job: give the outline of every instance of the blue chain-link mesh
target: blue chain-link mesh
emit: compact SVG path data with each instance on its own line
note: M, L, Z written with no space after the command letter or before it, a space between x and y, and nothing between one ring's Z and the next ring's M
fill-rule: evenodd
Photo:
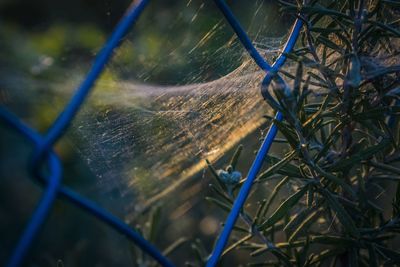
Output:
M174 266L159 250L121 220L100 207L90 200L80 195L62 184L62 165L59 158L54 152L52 147L63 135L85 100L113 54L114 49L119 46L124 37L148 4L149 0L133 1L133 2L96 58L91 69L70 101L44 135L27 126L10 112L0 106L0 118L2 122L14 128L26 137L30 142L34 143L36 150L32 165L33 176L43 185L44 191L40 200L9 260L7 266L12 267L20 266L23 262L49 213L56 198L61 197L94 216L127 237L162 266ZM285 62L287 53L293 49L303 24L299 19L295 22L283 51L272 65L268 64L258 52L232 12L223 0L214 0L217 6L221 11L250 55L261 69L265 71L266 75L261 86L261 91L264 97L269 97L267 89L273 78L276 82L286 86L284 81L277 73ZM231 232L250 191L255 178L260 170L277 132L277 127L272 124L262 144L250 169L246 180L243 184L225 223L225 225L209 258L207 266L212 267L216 265L228 241ZM40 170L45 163L49 168L48 175L44 175ZM282 114L278 112L275 118L280 122L283 118Z

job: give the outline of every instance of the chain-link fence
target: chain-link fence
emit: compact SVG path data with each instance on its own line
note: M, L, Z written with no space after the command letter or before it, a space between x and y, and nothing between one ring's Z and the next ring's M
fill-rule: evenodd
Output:
M44 187L43 194L8 262L9 267L20 266L23 262L57 198L61 198L86 211L127 237L162 266L175 266L160 251L146 240L137 232L122 221L97 205L89 199L85 198L62 184L62 164L59 158L53 151L54 144L62 137L97 81L113 53L148 4L149 0L139 0L132 3L95 60L92 67L70 101L44 135L40 134L26 125L10 112L0 106L0 117L1 121L17 130L34 144L36 148L31 167L33 175ZM286 44L281 53L272 65L268 64L259 53L227 5L223 0L215 0L215 2L247 51L257 64L266 74L261 86L261 92L264 97L269 97L267 89L272 80L279 84L285 86L285 82L277 73L285 62L286 56L293 48L302 27L302 21L298 19L292 29ZM224 227L210 256L207 265L211 267L216 265L223 251L242 208L248 196L255 178L260 170L277 132L276 126L272 125L268 131L237 197L225 223ZM282 114L276 113L276 120L283 120Z

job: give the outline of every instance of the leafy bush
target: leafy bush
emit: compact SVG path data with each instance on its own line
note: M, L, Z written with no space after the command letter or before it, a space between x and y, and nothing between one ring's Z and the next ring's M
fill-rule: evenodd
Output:
M400 253L397 249L400 226L400 170L398 163L400 159L399 107L400 84L399 45L399 2L386 0L366 1L323 1L311 0L306 4L281 2L283 11L299 15L306 24L296 50L288 56L297 66L296 73L281 71L293 88L285 88L275 82L266 94L266 100L275 111L281 111L286 119L282 122L266 117L278 126L282 138L276 140L283 144L285 153L268 157L265 170L259 175L253 187L253 194L241 214L241 221L237 223L233 236L234 242L225 250L224 255L235 249L245 251L255 258L248 266L392 266L400 263ZM217 171L209 165L216 182L211 186L210 201L228 212L243 180L239 181L236 166L241 147L226 169ZM278 181L273 190L265 195L265 191L274 181Z

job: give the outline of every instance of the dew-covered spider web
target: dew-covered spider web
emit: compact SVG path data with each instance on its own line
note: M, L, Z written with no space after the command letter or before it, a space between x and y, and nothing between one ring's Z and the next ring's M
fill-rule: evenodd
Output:
M106 193L111 192L118 197L126 200L126 213L133 213L140 211L168 195L177 194L183 184L206 167L205 159L214 162L265 122L263 114L273 114L260 95L260 85L263 74L247 55L222 16L211 1L189 1L170 6L156 1L145 12L139 23L117 51L113 60L88 101L73 122L68 138L97 178L97 190ZM293 17L280 18L277 5L271 1L252 1L246 4L234 2L231 7L245 27L256 46L270 62L285 42L287 30ZM69 80L61 85L59 80L50 89L67 100L75 85L79 83L86 67L76 66L81 71L67 70L64 78Z
M75 125L75 132L85 145L79 149L99 178L100 187L112 189L117 185L122 196L132 193L132 190L140 191L146 199L139 202L146 206L172 192L187 179L203 169L207 159L213 162L229 149L262 124L267 107L259 94L259 85L263 75L247 62L230 74L211 82L178 86L155 86L130 83L120 83L117 96L111 92L103 92L94 95L102 109L85 108ZM121 183L121 177L126 181Z

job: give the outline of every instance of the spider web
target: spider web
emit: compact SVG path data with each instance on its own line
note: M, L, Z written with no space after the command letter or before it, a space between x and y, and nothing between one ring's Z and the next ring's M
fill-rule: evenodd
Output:
M170 48L163 47L173 59L177 50L181 50L180 55L184 54L189 69L197 61L201 62L201 67L190 72L183 77L184 85L154 85L151 74L145 72L136 76L133 82L128 74L129 80L100 84L91 100L91 106L87 104L74 125L76 136L81 139L83 145L79 149L93 171L99 178L99 187L103 190L118 190L120 197L135 200L134 211L143 210L158 200L174 192L191 177L206 167L205 159L214 162L246 136L251 133L265 122L263 115L269 111L260 94L260 85L263 74L247 56L238 41L232 34L225 36L230 30L223 20L220 19L200 36L193 37L192 35L181 37L184 43L187 38L193 38L189 44L177 47L174 41ZM252 31L256 46L268 58L272 58L284 41L284 37L264 37L270 30L264 26ZM192 27L201 16L207 16L208 8L215 8L201 3L196 8L189 22ZM222 62L227 73L218 78L208 72ZM255 5L249 28L265 6L264 2ZM114 62L110 70L124 73L131 73L129 69ZM153 71L163 68L162 61L171 61L169 57L155 60ZM122 52L128 46L134 47L135 37L122 46ZM178 38L169 32L164 38L166 44L170 43L169 38ZM219 47L214 47L217 41L223 44ZM187 7L194 5L189 0ZM217 40L225 38L225 43ZM170 30L174 32L173 26Z
M268 110L259 94L259 85L263 73L247 70L251 66L244 65L227 76L211 82L173 87L153 86L127 83L121 84L116 97L113 93L96 94L104 108L101 112L97 109L85 108L75 125L77 136L83 140L80 150L92 169L99 177L100 188L112 189L117 185L122 196L137 191L136 200L140 197L148 199L139 201L142 205L147 206L171 192L187 179L205 167L205 159L215 161L247 135L259 127L263 122L262 115ZM121 184L121 178L126 179Z
M117 192L117 198L126 200L125 215L142 211L164 197L176 193L183 184L206 167L205 159L214 162L265 122L262 116L270 111L260 94L260 85L263 74L247 55L229 27L211 1L190 1L172 7L180 12L164 12L167 6L150 5L144 16L116 53L106 72L113 78L100 81L69 129L68 137L94 174L98 177L97 190L105 194ZM255 1L242 10L243 5L232 5L233 10L242 22L259 51L269 60L275 56L285 40L286 26L277 27L277 6L269 1ZM68 83L63 86L55 86L63 94L83 77L70 75ZM151 42L152 28L162 28L156 42Z

